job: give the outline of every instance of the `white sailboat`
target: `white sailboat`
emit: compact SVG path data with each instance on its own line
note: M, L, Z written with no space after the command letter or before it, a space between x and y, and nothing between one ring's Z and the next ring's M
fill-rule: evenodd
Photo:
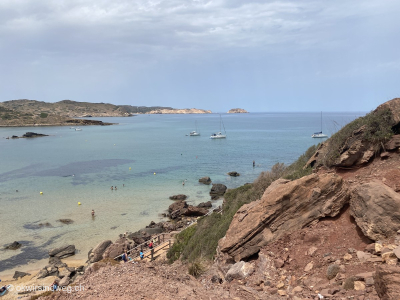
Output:
M210 139L221 139L226 138L226 134L225 127L224 130L225 134L222 134L221 129L221 124L222 124L224 128L224 126L222 121L221 114L220 117L220 131L217 133L212 134L210 137Z
M201 133L197 132L197 121L195 121L196 130L195 131L191 131L189 134L189 136L200 136L200 134Z
M314 135L313 133L311 137L314 138L327 138L328 136L324 134L323 135L322 128L322 110L321 112L321 131L319 132L315 132Z

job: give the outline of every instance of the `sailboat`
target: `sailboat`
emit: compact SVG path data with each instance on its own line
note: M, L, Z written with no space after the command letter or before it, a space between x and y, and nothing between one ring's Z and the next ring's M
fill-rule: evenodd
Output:
M197 132L197 121L195 121L196 130L195 131L191 131L189 134L189 136L200 136L200 134L201 133Z
M311 137L314 138L327 138L327 135L323 134L322 131L322 110L321 113L321 131L319 132L315 132L314 135L313 133Z
M226 132L224 127L224 130L225 134L222 134L221 129L221 124L223 125L222 119L220 114L220 131L217 133L212 134L210 137L210 139L219 139L226 138Z

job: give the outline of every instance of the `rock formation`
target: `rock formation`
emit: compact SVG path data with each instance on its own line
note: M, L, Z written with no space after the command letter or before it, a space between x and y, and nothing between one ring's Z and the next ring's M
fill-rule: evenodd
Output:
M210 177L203 177L199 179L199 182L207 185L211 184L211 180Z
M240 108L233 108L235 109L231 109L226 113L249 113L245 110Z
M299 229L322 217L329 216L336 216L340 211L343 206L349 199L349 195L341 177L330 173L321 175L313 174L291 182L284 180L279 180L273 183L265 192L262 199L242 206L235 215L225 237L220 241L219 246L221 251L228 254L237 261L250 256L258 252L262 246L264 246L270 242L279 238L286 234Z
M211 199L214 200L218 199L219 197L224 195L227 189L227 187L225 185L221 184L213 184L210 193Z

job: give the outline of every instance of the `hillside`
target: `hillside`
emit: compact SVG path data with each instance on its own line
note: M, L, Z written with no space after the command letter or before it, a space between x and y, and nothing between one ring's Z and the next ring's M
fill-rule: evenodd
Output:
M80 121L76 121L74 118L109 117L128 117L135 114L162 113L176 114L197 113L210 113L212 112L196 109L174 109L170 107L152 107L121 105L116 105L104 103L97 103L79 102L68 100L64 100L53 103L48 103L40 101L22 99L24 100L13 100L0 103L0 126L32 126L55 125L63 126L74 125L108 125L104 123L100 123L89 120L84 124Z

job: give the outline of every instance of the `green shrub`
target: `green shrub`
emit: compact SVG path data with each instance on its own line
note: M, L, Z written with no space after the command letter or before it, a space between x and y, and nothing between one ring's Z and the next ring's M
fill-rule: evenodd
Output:
M349 149L350 146L356 141L360 139L370 142L375 145L377 152L380 148L382 143L390 139L393 134L393 130L392 127L394 123L392 114L390 110L386 109L370 113L351 122L334 134L328 141L328 147L326 155L322 159L321 163L328 167L332 167L343 152ZM363 132L357 133L357 131L362 127L364 128Z
M193 276L197 278L205 272L205 268L201 262L200 261L196 261L189 265L188 269L188 273Z
M168 251L167 256L169 263L172 263L178 259L179 259L184 248L188 243L190 239L193 235L196 230L196 224L187 228L179 233L176 237L176 239L170 250Z
M47 118L48 114L43 112L40 114L40 118Z
M287 167L284 173L285 173L283 177L286 179L295 180L307 175L310 175L312 172L312 167L304 168L309 159L311 158L316 151L318 147L317 145L313 145L307 149L305 153L300 156L296 161Z

